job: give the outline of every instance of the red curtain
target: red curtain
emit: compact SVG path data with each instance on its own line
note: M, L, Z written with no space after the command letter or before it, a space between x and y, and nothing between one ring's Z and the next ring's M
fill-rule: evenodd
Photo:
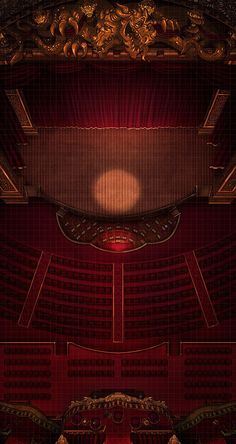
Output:
M150 71L155 70L158 75L163 74L167 79L170 74L182 76L183 86L187 86L183 82L194 74L196 78L204 79L212 84L214 88L227 88L231 89L235 86L236 71L236 67L232 65L213 64L201 62L186 63L180 62L161 62L161 61L146 63L138 61L126 61L122 62L116 61L109 61L109 62L98 60L90 61L80 61L74 60L56 61L28 63L20 63L13 66L3 65L0 68L0 84L2 88L14 88L21 87L30 83L31 81L36 80L44 73L47 77L49 73L58 74L65 74L76 73L91 68L112 74L124 72L138 72L144 70Z
M51 64L50 71L44 72L36 82L32 82L23 90L29 107L33 121L38 127L60 127L103 128L110 127L145 128L168 127L197 127L201 122L206 112L212 93L207 83L197 76L194 69L176 69L158 68L154 65L136 63L121 64L94 62L81 65L82 69L73 73L74 65L70 65L70 74L61 65L59 74L57 66Z
M67 61L60 62L21 64L12 67L2 66L0 70L0 84L3 89L24 87L24 91L34 124L38 126L48 127L67 126L87 128L92 127L116 127L141 128L172 127L178 126L195 127L202 123L213 92L218 88L225 88L235 84L236 71L235 67L197 63L166 63L156 62L146 63L133 61L129 62L112 62L100 61L88 62Z
M20 88L21 86L29 84L33 80L37 80L41 73L41 69L40 64L34 64L25 63L21 64L17 64L13 66L9 66L7 65L1 66L0 71L0 85L2 89Z
M236 74L235 67L205 64L160 63L125 62L106 62L100 61L90 62L65 61L67 62L48 63L20 64L13 67L2 66L0 70L0 146L8 161L13 167L22 168L24 164L20 152L20 145L27 141L17 119L4 93L4 89L23 88L33 121L36 126L48 127L67 126L86 128L126 127L131 128L180 127L197 127L202 122L211 99L212 93L218 88L231 87L233 96ZM236 134L234 120L235 110L229 109L228 113L224 112L218 124L212 141L221 148L217 150L213 165L226 165L236 142Z

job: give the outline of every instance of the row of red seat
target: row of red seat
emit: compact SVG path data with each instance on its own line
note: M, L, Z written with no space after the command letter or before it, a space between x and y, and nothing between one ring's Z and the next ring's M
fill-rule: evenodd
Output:
M109 366L107 367L112 367L115 365L115 361L111 359L76 359L70 360L69 358L68 362L68 366L71 367L83 367L83 366L87 368L91 366L93 367L98 366L104 367Z
M191 355L214 355L218 356L220 353L220 355L225 354L225 355L232 354L232 349L231 347L219 346L211 346L207 344L204 346L196 346L188 347L184 348L184 354Z
M41 319L37 320L33 320L31 324L33 328L35 328L38 330L43 330L49 332L50 334L55 333L64 337L68 339L73 337L78 343L81 338L93 338L105 340L112 340L111 330L103 330L89 329L85 327L83 328L74 328L69 326L65 326L59 325L49 321L44 323Z
M204 400L207 404L210 401L218 402L229 401L233 398L232 397L231 393L212 393L206 392L204 389L204 392L200 393L188 393L184 395L185 399L190 401L197 400Z
M135 367L139 366L146 367L153 367L164 366L168 366L168 360L166 359L133 359L125 360L127 359L122 359L121 362L122 367Z
M15 393L13 394L7 393L3 395L5 401L7 402L11 400L17 401L28 402L32 400L35 401L48 401L52 399L52 398L51 394L47 393L43 393L42 392L38 393Z
M185 359L184 364L188 366L225 366L232 365L232 359L220 358L187 358L189 359Z
M138 370L133 369L123 370L122 368L121 372L121 376L124 377L138 377L143 378L150 377L155 378L168 377L168 371L166 370L146 370L148 369Z

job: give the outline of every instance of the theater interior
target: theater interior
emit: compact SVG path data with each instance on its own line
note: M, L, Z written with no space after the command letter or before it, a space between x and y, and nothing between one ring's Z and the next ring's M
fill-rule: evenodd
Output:
M0 0L0 320L0 444L236 444L236 225L236 8L235 0L119 0L53 0Z

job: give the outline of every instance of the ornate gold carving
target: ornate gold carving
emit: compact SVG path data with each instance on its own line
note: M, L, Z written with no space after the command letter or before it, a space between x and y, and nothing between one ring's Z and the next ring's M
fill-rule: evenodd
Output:
M157 412L158 414L169 415L169 411L164 401L157 401L150 397L145 397L144 399L140 399L120 392L116 392L109 395L103 398L94 399L89 397L85 397L80 401L72 401L69 407L64 414L63 419L64 421L70 417L76 415L79 411L101 409L112 409L115 407L124 408L128 409L129 408L140 410L153 411Z
M218 191L219 193L223 193L232 194L236 192L236 164L230 171L226 178L221 186Z
M65 438L63 434L61 434L56 442L56 444L68 444L68 442L66 438Z
M195 410L193 412L177 425L176 430L180 433L189 430L193 427L195 427L199 424L204 420L212 421L216 418L226 415L232 416L236 411L236 402L231 402L225 404L217 405L205 406Z
M2 56L6 58L10 57L10 58L9 62L13 64L18 62L23 59L25 54L24 54L22 42L20 34L15 32L8 28L7 32L0 32L0 56Z
M33 21L39 26L45 26L50 23L50 11L44 10L37 10L32 13L32 15Z
M181 23L174 17L164 17L161 8L157 7L153 0L142 0L131 7L117 3L114 7L108 3L98 2L91 0L84 0L73 4L66 4L52 9L44 10L40 9L33 11L32 15L17 22L16 26L10 26L0 33L0 58L8 63L13 64L34 53L37 48L41 51L42 55L56 55L79 58L95 54L101 57L106 56L110 50L118 54L125 51L132 59L140 58L145 60L155 47L157 54L158 48L163 51L163 43L167 48L173 48L180 55L192 58L196 57L208 61L224 60L229 52L236 44L236 33L231 30L228 34L221 38L217 35L212 39L207 37L208 31L207 22L200 11L186 11L181 7ZM27 45L31 40L31 50ZM162 46L157 46L161 42Z
M215 189L214 194L213 192L211 197L210 195L209 202L211 204L229 204L233 202L236 198L236 167L235 162L224 176L223 181L221 178L220 184L218 181L218 186L215 187Z
M200 58L206 61L215 61L224 59L226 52L226 45L224 41L217 41L213 42L213 47L206 47L206 38L203 32L205 22L202 12L195 10L191 11L187 12L190 22L189 26L185 29L187 36L183 41L182 54L186 53L192 50Z
M3 199L5 203L26 203L27 199L23 185L23 181L22 176L16 177L2 159L0 159L0 198Z
M199 129L198 133L201 134L212 134L214 130L216 124L230 95L229 91L220 90L218 89L215 94L213 98L203 124Z
M33 135L37 134L37 132L32 123L30 115L27 109L25 101L23 95L21 91L17 89L12 89L14 90L5 90L5 92L18 119L24 132L29 135Z
M17 189L14 184L11 180L10 178L4 170L2 166L0 166L0 186L1 194L15 193L17 190Z
M173 435L170 439L168 443L169 444L181 444L176 435Z
M53 433L59 433L60 427L53 421L47 418L42 412L31 406L22 404L9 404L4 402L0 402L0 412L2 413L20 417L31 421L41 427Z

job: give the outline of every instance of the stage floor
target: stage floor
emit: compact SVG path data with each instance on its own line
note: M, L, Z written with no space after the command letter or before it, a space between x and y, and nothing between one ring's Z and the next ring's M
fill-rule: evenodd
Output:
M41 128L37 137L31 137L29 145L22 148L22 153L27 167L24 174L26 183L40 189L47 196L83 212L99 215L129 215L152 211L176 202L191 193L197 185L199 191L211 182L211 172L209 168L212 158L212 150L207 143L207 137L197 136L197 130L192 128L129 129L89 129L67 128Z

